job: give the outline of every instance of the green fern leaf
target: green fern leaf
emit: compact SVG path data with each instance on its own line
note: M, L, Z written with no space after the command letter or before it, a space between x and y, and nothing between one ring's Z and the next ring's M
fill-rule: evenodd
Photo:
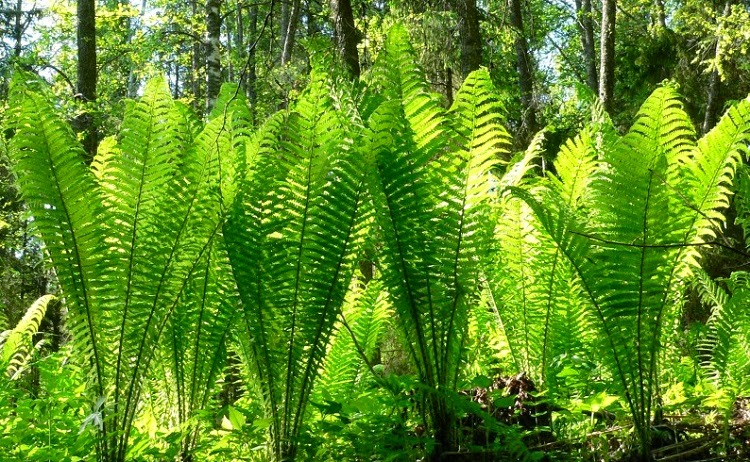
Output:
M26 74L18 73L14 79L10 98L12 110L9 126L14 132L9 142L9 153L22 195L34 217L34 225L45 243L45 248L55 266L63 295L71 309L69 323L80 357L94 365L93 379L96 394L104 397L105 391L102 352L103 341L95 330L102 311L94 294L106 292L101 276L105 265L104 258L107 254L107 247L100 237L100 225L105 213L93 176L85 168L83 151L69 127L58 118L46 94L30 90L40 86Z
M339 326L336 336L326 357L323 372L314 392L313 402L333 401L343 403L356 397L355 391L365 384L370 373L366 366L370 365L392 313L381 284L377 279L369 282L366 288L356 288L350 291L349 298L342 314L347 326ZM365 359L360 355L365 354Z
M253 163L236 199L225 233L228 239L231 262L244 307L246 327L253 344L255 368L266 404L266 411L272 422L272 455L280 460L295 457L296 441L315 378L322 363L349 282L351 257L356 241L363 176L366 161L354 145L354 126L347 116L353 105L350 99L336 100L329 90L329 79L321 73L315 75L306 93L288 114L271 119L268 127L255 137L248 154Z
M29 308L16 326L16 327L0 338L0 369L4 369L9 378L14 379L18 377L23 370L30 357L32 348L32 337L37 331L46 313L48 305L57 301L55 297L51 295L45 295L36 300Z
M702 272L698 272L696 281L699 285L703 300L708 303L712 310L707 323L707 332L699 342L699 351L704 352L700 365L708 377L725 396L723 412L727 413L731 411L737 397L746 395L750 390L750 331L750 317L747 312L747 307L750 300L750 274L743 272L735 272L727 282L732 296Z

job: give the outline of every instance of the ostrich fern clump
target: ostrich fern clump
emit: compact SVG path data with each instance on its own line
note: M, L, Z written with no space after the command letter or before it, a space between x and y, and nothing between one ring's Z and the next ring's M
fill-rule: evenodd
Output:
M141 100L129 102L118 136L105 142L90 168L84 164L84 152L68 125L58 117L47 93L34 82L23 81L27 76L19 74L14 82L11 99L13 135L8 144L21 191L54 266L70 313L68 322L81 363L90 365L89 386L93 412L100 414L98 449L100 460L125 461L132 427L153 362L170 356L180 392L180 410L175 420L185 420L187 412L203 405L222 363L220 353L231 306L211 304L209 317L200 315L207 300L221 295L214 288L227 284L215 262L222 260L222 197L226 197L231 179L226 173L236 171L238 153L244 158L244 145L226 139L236 118L224 115L195 137L184 111L172 99L164 81L157 78L148 85ZM179 337L190 324L200 355L185 348ZM190 283L202 277L207 291Z
M537 196L519 189L514 190L534 211L541 224L572 266L596 323L602 343L599 348L632 415L642 457L648 458L651 429L658 391L658 363L665 317L675 304L677 283L696 269L697 244L712 239L724 218L721 210L728 205L732 176L746 148L750 130L750 101L746 100L731 109L711 132L697 141L693 127L673 88L666 86L656 90L643 105L632 128L625 136L606 135L595 145L599 164L583 189L585 214L581 212L579 203L569 201L578 175L572 175L569 169L577 168L575 163L559 170L560 178L550 181L543 192Z

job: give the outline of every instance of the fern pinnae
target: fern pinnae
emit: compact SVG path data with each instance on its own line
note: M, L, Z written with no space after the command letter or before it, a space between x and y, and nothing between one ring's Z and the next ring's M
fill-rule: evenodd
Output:
M224 229L228 242L229 256L233 273L238 286L244 312L245 331L250 335L253 360L256 364L256 372L268 413L273 423L271 427L273 432L280 431L281 425L273 355L268 337L273 323L266 319L267 296L262 276L264 265L262 251L266 236L279 232L272 223L262 226L265 219L265 204L279 180L282 170L274 159L279 137L287 118L286 113L278 113L266 122L247 145L248 171L242 181ZM281 435L275 434L273 440L273 454L280 453ZM252 252L238 252L242 248L255 250Z
M485 69L470 73L457 95L449 114L456 131L458 148L457 153L447 156L448 170L458 169L453 189L457 195L458 225L455 230L456 238L452 261L452 284L456 291L451 296L451 305L448 325L442 342L445 346L442 363L449 364L456 315L464 314L465 310L458 306L464 295L461 289L465 279L476 279L478 267L471 260L482 254L489 240L482 222L489 216L489 171L501 160L510 138L501 121L502 108L494 91L489 74ZM458 349L462 344L466 329L461 329ZM461 319L460 326L466 321Z
M44 295L36 300L27 310L22 318L13 329L3 332L0 336L0 368L5 369L5 374L13 380L19 376L28 360L31 353L29 346L32 341L32 336L36 334L43 319L50 303L54 303L57 299L52 295Z
M221 209L221 189L228 184L221 181L221 162L233 162L233 157L244 156L244 145L228 143L232 136L225 128L223 121L214 119L209 123L201 134L197 137L192 156L201 165L199 175L194 179L195 183L183 195L188 203L185 213L178 217L180 225L160 280L165 283L167 277L180 282L167 293L169 299L163 303L163 311L155 321L155 331L152 335L154 341L158 341L173 312L183 303L181 299L193 274L204 264L209 268L212 260L211 256L223 223L223 213ZM138 356L138 363L144 363L143 369L147 370L153 356L152 352L146 351L145 347L149 334L148 329L141 339ZM157 306L160 302L161 289L164 285L160 284L147 321L147 326L151 325ZM131 405L128 420L130 426L135 415L136 408ZM135 391L134 403L139 402L140 388ZM184 395L189 399L193 408L199 404L188 395ZM180 261L172 259L178 255L182 255ZM135 384L136 373L131 384Z
M119 398L120 394L121 369L124 350L125 335L128 331L126 324L130 307L131 295L134 276L133 272L139 232L143 203L148 201L145 189L147 185L146 176L149 169L159 170L166 159L154 159L149 157L157 150L152 144L153 138L159 138L155 133L159 131L155 125L162 118L163 114L156 115L157 107L164 100L155 95L154 99L130 105L130 113L126 115L122 130L123 136L121 141L123 154L117 158L122 160L123 171L130 166L124 166L131 160L141 163L133 165L136 174L137 182L135 194L132 200L132 210L123 211L123 215L132 215L132 223L128 223L129 233L125 229L123 233L124 243L129 241L128 249L127 264L124 277L125 284L123 304L119 335L115 373L115 396ZM116 398L114 405L115 427L119 418L119 399ZM163 183L163 179L156 182L155 194ZM121 205L123 201L115 201L113 206ZM141 139L145 134L145 142ZM144 121L144 125L139 124Z
M119 420L119 406L121 371L123 355L134 355L124 348L125 335L132 331L126 325L132 302L145 309L137 315L147 314L138 329L143 329L135 343L135 363L128 367L127 390L124 397L123 423L118 452L123 455L126 450L129 434L140 393L140 375L148 369L149 360L143 357L149 340L157 341L161 332L160 328L153 339L151 332L153 319L162 304L162 294L169 282L169 276L183 230L192 211L192 204L181 205L163 214L167 209L158 201L164 197L169 181L174 174L174 160L180 147L173 137L176 132L168 128L174 119L170 95L156 82L147 93L143 102L134 103L131 107L133 112L125 118L122 141L123 163L113 167L116 171L126 172L131 168L136 168L140 173L137 187L131 200L132 209L119 212L125 216L132 216L132 227L124 230L124 235L130 234L125 273L124 305L120 329L120 346L117 358L115 386L116 401L115 414ZM131 302L136 278L135 265L142 258L150 259L157 275L157 282L153 289L153 295L145 294L146 298ZM148 239L148 233L151 219L179 226L169 226L170 232L164 232L164 241L157 248L142 247L140 241ZM148 143L139 144L140 137L145 131ZM128 166L129 159L136 161ZM144 206L151 209L143 212ZM126 203L118 200L117 205ZM163 224L157 229L165 229Z
M184 168L191 169L184 176L193 179L191 183L172 182L172 196L178 204L162 206L160 220L170 224L168 233L164 233L164 240L159 243L163 258L147 313L142 321L145 328L137 343L134 366L128 389L124 417L124 428L129 429L134 419L141 393L140 376L148 371L154 352L149 346L157 343L172 314L179 305L187 283L213 245L214 240L222 225L220 197L221 186L219 171L227 133L220 128L221 121L212 120L196 139L194 147L190 148L188 155L198 167L184 164ZM129 432L126 431L120 440L121 452L126 450ZM178 387L182 388L183 377L178 377ZM173 163L175 156L172 152L168 157ZM179 371L182 366L175 363L175 371ZM183 387L180 399L187 396ZM232 153L232 148L225 151Z
M167 308L160 319L156 322L155 332L150 335L147 329L140 340L137 356L138 360L130 379L127 395L126 406L124 414L124 428L130 429L135 418L142 388L140 381L139 371L147 371L154 356L155 351L146 349L149 340L156 344L173 312L180 301L178 297L167 303ZM212 243L213 235L208 240L202 247L192 264L188 274L193 274L205 253L209 252ZM120 439L120 447L121 455L125 453L130 432L125 432ZM181 279L180 287L177 293L182 293L190 279L186 277ZM147 327L151 326L155 313L155 304L148 318ZM219 231L221 223L217 223L214 229L214 235Z
M376 156L378 175L374 172L367 177L371 182L369 188L372 192L376 210L381 221L380 225L384 232L393 235L386 241L393 243L396 256L393 269L397 271L397 279L403 281L406 297L398 300L398 293L392 294L398 303L404 303L409 314L405 320L411 325L405 330L406 334L413 332L414 336L406 342L421 377L432 377L427 344L424 343L426 336L421 323L414 321L420 318L419 309L416 304L418 297L412 273L407 266L408 256L407 245L401 235L401 229L396 226L399 206L398 199L403 196L410 196L415 200L421 199L423 187L422 180L414 171L421 166L407 163L398 166L395 151L401 155L412 150L410 131L400 104L396 102L385 102L371 115L368 148ZM389 173L396 175L404 180L390 184L380 180L388 178ZM430 213L429 208L422 213ZM393 128L394 120L398 125ZM408 135L401 136L402 132Z
M730 189L736 169L742 164L742 158L747 155L747 143L750 138L750 100L746 99L731 107L712 130L698 141L695 155L683 164L687 179L685 188L689 193L686 206L691 212L692 220L688 227L683 243L694 243L717 237L715 229L720 229L725 218L719 210L728 207L731 193ZM685 249L687 264L691 267L697 267L697 249Z
M69 128L56 116L52 105L46 96L29 89L35 85L24 82L25 74L17 73L11 88L11 105L14 109L10 124L16 132L9 144L9 154L13 161L21 192L35 218L34 224L41 234L52 261L56 268L62 291L71 307L70 328L77 335L76 348L94 365L91 369L97 396L106 396L106 382L99 342L95 326L100 312L92 294L100 289L98 276L107 265L101 262L106 248L94 231L105 214L92 177L83 165L83 152ZM101 448L105 454L108 450L108 442L104 440ZM103 431L108 432L109 422L104 420Z
M339 180L325 185L331 196L347 202L349 208L347 214L339 214L333 204L327 201L324 194L323 200L318 200L319 218L314 215L311 224L318 230L313 229L313 240L321 233L329 220L347 224L343 230L339 229L341 244L336 253L330 255L336 267L332 273L322 298L325 302L321 309L321 314L338 311L343 300L342 296L349 278L343 274L349 271L348 264L351 251L352 240L356 234L359 217L359 208L362 201L362 174L365 166L352 164L353 157L357 152L349 145L354 137L345 131L349 121L340 116L339 110L331 113L329 123L321 127L323 133L333 137L322 145L328 152L330 166L327 175L337 176ZM325 351L324 347L333 327L332 320L324 315L318 315L314 336L311 343L313 351L306 364L300 387L300 396L292 427L293 435L298 433L302 416L312 387L313 374L322 361ZM326 95L325 104L317 103L317 110L331 106L332 100ZM331 155L338 150L342 155L338 160L334 160ZM333 138L344 134L345 140ZM353 103L343 102L349 106Z

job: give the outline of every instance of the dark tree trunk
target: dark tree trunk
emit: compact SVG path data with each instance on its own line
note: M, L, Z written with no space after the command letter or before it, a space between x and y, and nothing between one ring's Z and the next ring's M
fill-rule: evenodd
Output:
M446 66L444 73L444 80L446 91L446 100L448 107L452 106L454 100L453 89L453 72L450 67Z
M286 65L291 60L292 52L294 47L301 6L300 0L292 0L291 10L289 14L287 27L284 37L281 59L281 66Z
M247 64L247 51L244 34L244 14L243 12L244 6L238 4L236 14L236 29L235 42L238 55L240 59L240 66L239 85L242 91L246 93L247 91L247 78L245 65Z
M460 45L461 49L460 56L462 77L466 78L470 72L479 69L482 63L482 42L478 9L477 11L476 0L453 0L454 9L458 17L458 29L461 42Z
M77 7L77 46L78 50L77 77L77 96L82 102L90 104L96 101L97 86L96 37L95 14L95 0L78 0ZM83 135L83 145L88 157L88 163L96 156L97 145L97 134L94 117L89 107L77 118L75 126Z
M715 69L710 73L707 92L707 101L705 114L703 123L701 127L703 134L708 133L716 123L719 114L720 102L721 79L718 70ZM726 0L723 11L722 16L724 19L731 14L732 0ZM721 51L719 43L721 34L721 26L719 26L716 39L715 57L718 59Z
M206 0L206 27L207 33L205 46L206 52L206 107L209 112L213 108L219 93L221 85L221 62L220 47L221 21L220 9L221 7L221 0Z
M515 39L515 46L517 61L517 67L519 75L519 84L521 95L522 113L521 126L519 132L520 141L525 145L528 140L536 129L535 107L533 97L533 75L531 59L525 34L521 6L521 0L510 0L511 25L514 29Z
M252 41L248 54L247 90L248 99L251 106L251 114L254 125L256 121L257 85L256 54L256 45L258 41L257 33L258 19L258 8L257 4L253 4L250 8L250 28L249 33Z
M360 66L357 46L360 40L361 35L355 26L354 21L351 0L330 0L329 4L330 6L338 51L347 69L352 77L357 78L360 76Z
M615 79L615 62L616 0L602 0L601 39L601 53L599 91L599 97L606 112L612 115L613 105L613 99Z
M596 59L596 52L594 32L591 0L576 0L577 24L581 38L584 60L586 71L587 84L592 91L597 94L599 89L598 74Z
M13 31L14 41L14 57L19 58L21 54L22 50L22 43L23 33L24 29L22 21L23 9L22 10L23 4L22 0L17 0L16 7L14 12L15 20Z

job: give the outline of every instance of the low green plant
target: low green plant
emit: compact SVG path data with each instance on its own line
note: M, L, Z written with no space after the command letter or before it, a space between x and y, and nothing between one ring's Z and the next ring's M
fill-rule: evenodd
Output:
M58 302L53 295L46 295L41 297L32 304L19 322L12 330L0 332L0 370L5 370L7 376L11 379L15 379L22 373L32 354L34 346L32 345L34 333L36 334L45 315L49 304Z
M14 462L39 461L82 462L95 460L93 449L95 442L95 434L90 428L82 427L82 423L87 417L89 404L84 392L84 372L70 361L71 350L67 346L62 351L43 357L33 353L29 359L38 374L38 386L34 395L4 375L0 376L0 429L0 451L3 461Z
M721 209L728 205L732 176L745 151L750 133L750 99L731 108L712 131L699 140L673 86L663 86L655 91L642 106L630 131L624 136L606 136L596 146L596 168L586 189L590 198L582 208L566 200L565 190L575 184L558 169L561 181L551 181L538 194L516 188L513 192L530 206L546 231L571 264L593 316L602 342L598 349L630 411L637 440L637 456L645 460L650 458L651 420L658 406L659 384L659 362L665 318L676 305L678 284L697 268L698 247L714 238L724 219Z

